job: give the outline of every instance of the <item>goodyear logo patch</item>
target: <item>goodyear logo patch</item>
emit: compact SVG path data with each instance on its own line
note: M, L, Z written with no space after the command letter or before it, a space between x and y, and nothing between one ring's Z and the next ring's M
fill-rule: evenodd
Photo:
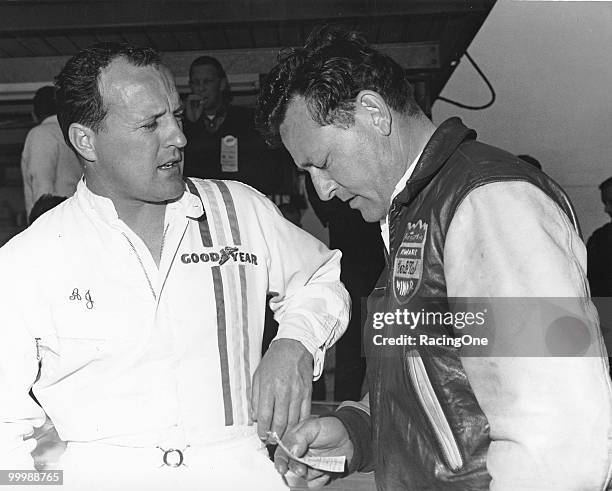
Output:
M197 253L195 252L181 254L181 260L184 264L207 263L222 265L226 263L249 263L257 266L257 255L247 252L240 251L238 247L230 246L226 246L218 252Z
M409 222L400 246L394 259L393 276L393 289L396 300L401 304L405 304L413 297L417 290L422 278L424 249L427 238L427 234L428 224L420 220L415 223Z

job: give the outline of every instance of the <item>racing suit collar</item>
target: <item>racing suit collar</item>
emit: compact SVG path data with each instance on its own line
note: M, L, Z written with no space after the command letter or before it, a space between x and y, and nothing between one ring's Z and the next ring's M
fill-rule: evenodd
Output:
M79 181L75 195L76 198L82 205L98 214L105 222L112 224L119 220L115 207L111 199L96 194L88 189L84 178ZM203 204L200 198L190 193L185 184L184 192L181 197L177 200L170 202L166 205L168 209L175 211L179 211L189 218L200 218L204 213L204 209Z

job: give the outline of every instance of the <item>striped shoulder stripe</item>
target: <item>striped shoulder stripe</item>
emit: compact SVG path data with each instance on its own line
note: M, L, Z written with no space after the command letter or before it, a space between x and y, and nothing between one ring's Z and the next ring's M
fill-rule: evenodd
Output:
M215 190L209 180L200 181L210 206L212 217L212 222L216 236L216 244L227 245L226 235L222 211L220 207L219 201L216 195Z
M236 245L241 245L241 240L240 233L236 211L232 196L226 183L219 180L212 180L218 188L222 196L225 206L230 226L233 242Z

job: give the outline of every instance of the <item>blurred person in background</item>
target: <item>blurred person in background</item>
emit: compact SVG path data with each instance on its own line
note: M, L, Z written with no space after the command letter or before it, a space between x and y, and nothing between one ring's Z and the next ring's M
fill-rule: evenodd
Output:
M588 265L587 272L592 297L612 297L612 221L594 231L587 243L588 259ZM612 176L601 183L599 187L605 212L612 218Z
M189 72L189 84L191 92L185 99L185 112L184 131L187 138L184 159L184 175L188 177L234 180L248 184L264 194L269 195L275 194L281 185L281 152L268 149L254 126L254 115L251 109L233 104L228 78L222 65L217 59L209 56L200 56L192 62Z
M44 194L38 199L32 208L29 217L29 224L32 224L35 220L48 211L54 208L61 203L67 199L67 197L61 196L56 196L49 194Z
M591 295L598 309L601 323L608 349L608 354L612 353L612 220L593 232L587 243L587 273ZM612 218L612 176L599 185L604 211ZM612 355L609 360L611 365L610 372L612 377Z
M38 125L31 129L26 138L22 155L21 164L24 186L26 215L29 216L34 203L44 194L67 197L74 194L77 184L83 173L83 169L75 153L65 142L58 122L57 115L56 88L52 86L44 86L36 91L33 101L33 118Z

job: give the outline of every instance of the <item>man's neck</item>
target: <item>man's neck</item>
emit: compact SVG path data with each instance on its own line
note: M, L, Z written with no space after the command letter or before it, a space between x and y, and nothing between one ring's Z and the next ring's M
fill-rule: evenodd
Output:
M165 215L166 202L156 203L149 203L145 202L121 200L116 198L110 198L114 205L120 219L124 221L130 228L138 228L138 224L155 221L161 217L162 219Z
M411 165L416 164L415 160L418 158L436 130L436 126L424 115L420 115L414 117L398 118L397 136L395 161L399 162L391 176L390 188L392 193Z
M92 193L110 199L113 204L118 217L146 244L157 265L159 265L161 254L161 247L165 217L166 206L166 202L156 203L151 203L124 198L118 196L102 185L98 181L93 175L86 176L86 185Z
M395 139L395 151L394 160L397 164L389 182L389 207L391 204L392 200L401 190L404 179L407 173L410 181L411 174L414 170L414 167L409 171L412 166L416 166L417 161L436 129L435 125L427 118L424 115L419 118L404 118L400 117L396 119L398 124ZM389 229L388 218L389 210L387 210L387 214L380 219L381 235L387 251L389 253Z
M164 223L165 219L166 203L148 203L140 202L120 203L116 200L112 200L118 215L135 234L139 236L147 246L158 267L161 259L161 247L163 240Z

